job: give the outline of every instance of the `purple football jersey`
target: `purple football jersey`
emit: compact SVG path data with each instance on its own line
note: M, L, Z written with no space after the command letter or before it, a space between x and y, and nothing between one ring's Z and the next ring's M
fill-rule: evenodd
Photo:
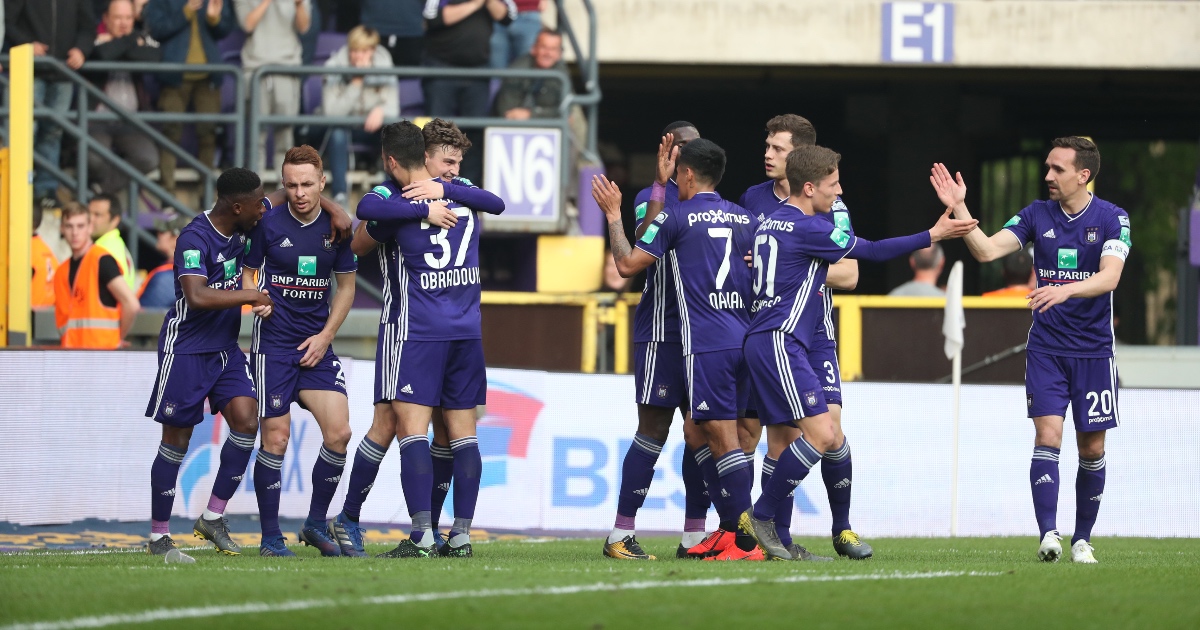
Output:
M258 269L258 290L266 289L274 304L272 316L268 319L255 318L252 336L252 352L269 354L292 353L308 338L321 332L329 318L329 302L332 285L332 274L356 272L357 264L348 239L339 244L333 241L330 216L322 210L310 223L301 223L284 204L269 209L248 237L250 246L243 262L244 266Z
M672 210L660 212L636 246L661 260L667 258L674 276L679 310L681 338L685 355L740 348L749 319L745 304L750 288L749 272L741 257L749 250L757 222L742 207L722 199L716 192L702 192L687 201L679 202Z
M633 339L634 343L655 342L680 343L679 313L673 275L669 267L669 261L660 259L645 270L646 276L644 289L639 303L635 309ZM652 188L648 187L638 193L635 199L635 228L641 226L645 218ZM679 203L677 186L674 180L670 179L665 187L664 211L671 211Z
M1003 227L1016 237L1022 247L1032 242L1038 286L1070 284L1085 279L1098 272L1101 256L1113 256L1125 260L1132 245L1128 213L1119 207L1093 196L1088 206L1076 215L1068 215L1057 201L1039 200L1023 209ZM1075 298L1054 306L1044 313L1033 312L1033 324L1029 333L1028 348L1054 355L1081 358L1104 358L1114 356L1114 335L1112 317L1112 292L1092 298Z
M175 288L175 301L166 314L159 337L159 350L164 353L185 354L198 354L228 350L237 346L241 317L239 308L212 310L194 310L189 307L181 287L180 277L191 275L203 277L210 288L220 290L241 290L242 266L240 259L248 247L247 237L238 231L230 235L223 235L213 226L206 211L195 218L180 231L174 255Z

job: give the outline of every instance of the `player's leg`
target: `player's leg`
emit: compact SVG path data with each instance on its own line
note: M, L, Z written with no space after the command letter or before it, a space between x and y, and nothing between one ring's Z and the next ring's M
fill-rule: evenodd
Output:
M362 557L366 555L363 549L363 530L359 525L361 509L377 477L380 465L397 431L397 421L389 401L375 402L372 426L358 445L342 510L330 524L330 532L338 543L342 556Z
M348 443L351 437L347 396L344 392L334 389L311 389L302 384L299 396L301 404L312 413L321 430L323 443L312 469L312 494L309 513L299 535L301 541L318 549L323 556L342 556L337 540L329 534L328 519L329 507L340 483L344 470ZM321 364L311 370L305 370L305 377L316 379L315 370L321 370ZM320 382L330 382L326 377Z
M431 418L432 406L423 405L393 400L391 404L397 419L397 436L401 462L401 483L411 522L410 537L393 550L379 557L428 557L433 546L433 536L430 512L433 479L432 462L427 434Z
M481 339L455 341L450 343L445 367L441 401L444 419L453 457L454 521L446 543L438 552L443 557L471 557L470 533L480 489L482 464L476 429L477 416L476 411L479 406L486 404L487 378Z
M739 415L737 425L738 441L748 465L751 481L755 474L755 460L757 447L763 434L764 429L758 418L755 410L746 408L739 405Z
M692 417L691 409L685 409L683 431L685 444L691 453L705 491L706 503L701 511L698 500L695 507L696 523L703 527L706 520L707 510L707 502L711 502L718 514L719 524L717 529L686 549L686 558L703 559L718 555L734 544L736 525L736 514L729 514L727 498L723 496L720 479L707 439L705 431ZM689 499L688 506L693 505Z
M454 473L454 457L442 409L438 407L433 409L432 418L433 441L430 447L433 466L433 488L431 498L431 519L436 547L440 548L444 541L440 531L440 518L444 503L450 491Z
M704 482L704 477L696 459L696 448L702 445L703 441L698 435L693 439L688 439L685 421L685 441L681 463L681 475L685 492L685 521L680 546L677 550L677 557L689 557L688 551L706 538L706 520L711 501ZM682 417L687 418L687 409L683 406L679 410Z
M1117 372L1114 358L1101 359L1068 359L1071 366L1070 387L1079 456L1079 467L1076 479L1076 525L1071 541L1072 561L1091 564L1096 562L1091 544L1091 531L1097 518L1104 491L1106 475L1105 446L1106 430L1119 426L1119 413L1117 407Z
M823 456L821 466L822 479L826 489L832 517L831 533L834 547L838 554L853 559L864 559L873 555L873 549L853 531L849 519L853 478L853 466L849 444L842 430L842 389L836 347L831 341L818 345L810 356L810 366L819 379L833 423L834 435L832 446ZM786 525L790 527L792 513L789 509Z
M254 353L251 357L253 378L258 396L259 437L260 441L254 466L253 482L258 506L262 536L259 548L260 556L276 556L287 557L296 555L288 549L279 524L279 508L282 490L282 467L290 435L290 408L294 400L299 368L294 358Z
M151 533L148 551L155 555L162 555L177 547L170 535L170 520L176 488L179 469L186 454L193 427L175 427L163 424L162 437L157 454L151 468L151 488L152 492L151 511Z
M1040 543L1037 557L1044 561L1056 563L1062 552L1056 520L1060 481L1059 466L1064 417L1070 399L1069 395L1066 366L1062 358L1027 350L1026 387L1028 415L1033 421L1035 432L1035 443L1031 460L1029 479L1035 514L1038 523Z

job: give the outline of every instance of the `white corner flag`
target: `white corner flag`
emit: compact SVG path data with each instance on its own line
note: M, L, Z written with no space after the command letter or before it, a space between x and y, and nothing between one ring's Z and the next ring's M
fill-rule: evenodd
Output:
M951 270L947 284L943 328L945 338L944 349L947 358L952 360L953 407L952 411L953 425L951 488L951 536L958 536L958 491L960 403L962 350L964 345L965 314L963 307L963 265L961 261L956 261Z

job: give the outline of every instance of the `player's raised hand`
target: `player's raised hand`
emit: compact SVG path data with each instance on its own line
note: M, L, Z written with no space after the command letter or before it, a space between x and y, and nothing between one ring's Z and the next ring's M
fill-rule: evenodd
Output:
M446 229L452 228L456 225L458 218L454 210L449 209L446 201L434 201L428 205L427 223Z
M592 196L604 213L609 223L621 219L621 210L622 194L618 186L603 175L594 175L592 182Z
M967 188L961 174L956 172L954 178L943 163L935 163L931 169L930 181L939 199L945 206L953 208L965 202Z
M973 219L967 220L954 219L952 216L952 209L948 207L933 228L929 230L932 242L957 238L961 238L978 227L978 221Z
M665 186L669 179L675 175L676 163L679 153L679 148L674 145L675 138L673 133L669 132L662 137L658 151L657 157L656 178L657 183Z
M300 367L311 368L316 366L326 354L332 341L332 336L322 332L308 338L296 349L305 352L299 363Z
M445 188L439 180L435 179L426 180L413 182L403 188L402 196L406 199L411 200L426 200L443 199L445 194Z

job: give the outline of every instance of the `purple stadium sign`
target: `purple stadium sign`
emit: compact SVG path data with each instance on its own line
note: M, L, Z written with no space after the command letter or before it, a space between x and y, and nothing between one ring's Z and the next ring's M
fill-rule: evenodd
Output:
M560 130L555 128L532 128L490 127L485 130L485 165L484 188L498 195L505 201L506 209L502 216L488 217L489 223L512 222L558 223L561 198L562 137Z

